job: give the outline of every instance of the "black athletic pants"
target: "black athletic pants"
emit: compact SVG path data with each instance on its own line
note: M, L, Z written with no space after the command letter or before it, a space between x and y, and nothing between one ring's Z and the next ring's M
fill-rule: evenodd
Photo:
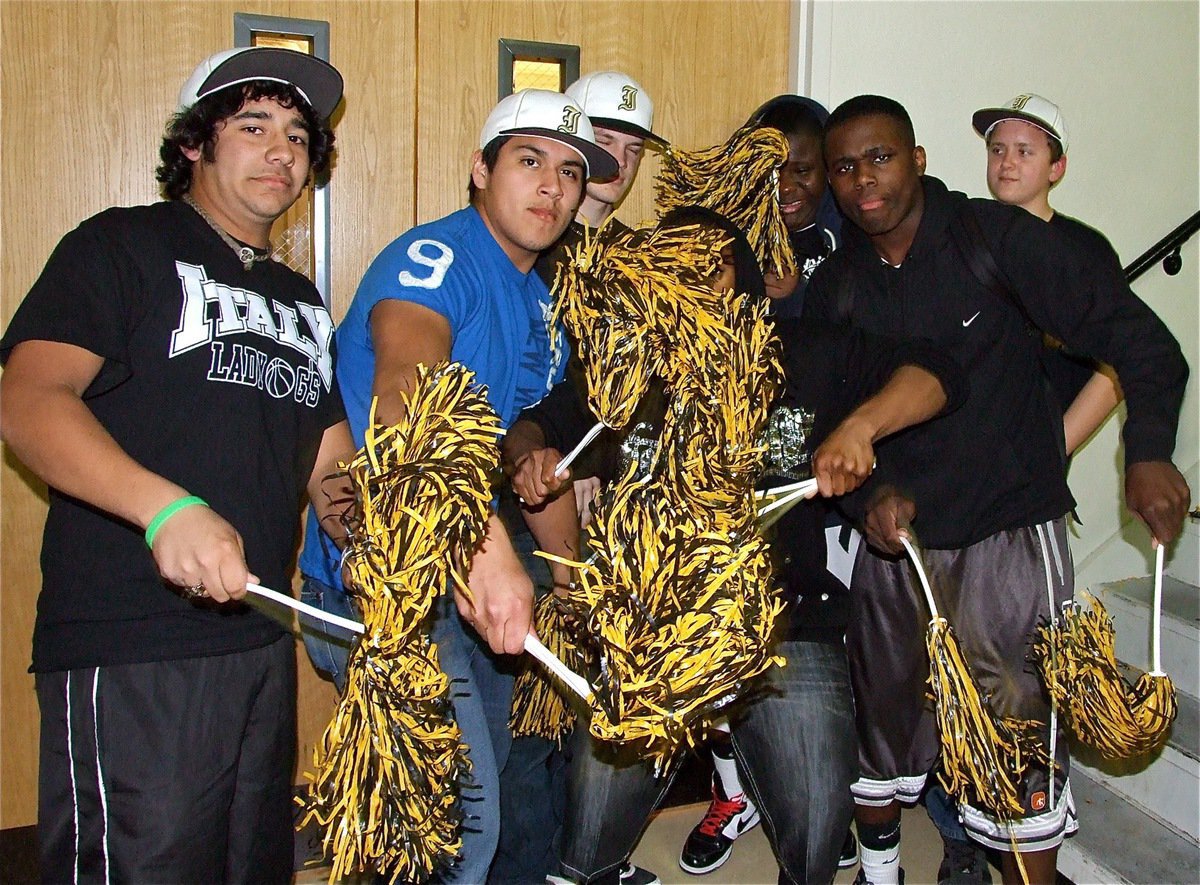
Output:
M290 881L293 867L292 788L296 731L296 680L294 640L286 635L265 648L211 657L36 674L41 721L38 827L42 878L46 882L115 882L194 883Z

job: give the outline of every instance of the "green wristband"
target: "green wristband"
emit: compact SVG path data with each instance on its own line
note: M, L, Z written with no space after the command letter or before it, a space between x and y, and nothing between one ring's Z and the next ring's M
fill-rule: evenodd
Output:
M208 503L198 496L185 496L167 505L159 511L146 528L145 533L145 540L148 548L152 549L154 540L158 531L160 530L164 523L179 511L188 507L196 505L208 507Z

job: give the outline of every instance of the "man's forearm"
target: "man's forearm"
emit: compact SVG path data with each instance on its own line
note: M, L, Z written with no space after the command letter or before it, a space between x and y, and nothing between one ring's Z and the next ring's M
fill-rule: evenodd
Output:
M856 408L842 423L861 423L869 429L871 441L875 442L903 429L936 416L946 404L946 394L939 379L926 369L913 365L903 365L895 371L881 390Z
M564 494L551 499L541 507L532 509L523 508L523 516L540 550L559 557L578 561L580 548L579 535L579 522L574 495ZM550 570L556 586L565 586L571 582L570 568L551 561Z
M523 649L524 638L532 626L533 585L524 569L500 518L493 513L488 522L486 536L472 559L468 579L471 596L470 601L455 593L459 611L496 653L519 654Z
M243 597L248 574L239 532L220 515L194 501L169 510L167 506L193 493L135 461L99 422L80 396L101 365L100 358L74 346L37 341L23 343L14 350L0 385L0 420L7 442L28 467L54 488L145 530L160 515L152 541L152 553L161 576L180 587L203 588L217 603Z
M1119 385L1110 367L1100 371L1095 372L1072 402L1064 414L1064 427L1067 455L1071 454L1088 439L1119 403L1122 397Z
M355 452L347 421L343 421L325 430L308 486L308 494L322 528L340 549L344 548L346 541L344 518L354 507L354 492L348 476L339 468L339 464L348 463L354 458Z
M545 447L544 431L535 422L520 418L507 431L502 442L502 466L506 474L511 477L515 473L519 461L531 452Z

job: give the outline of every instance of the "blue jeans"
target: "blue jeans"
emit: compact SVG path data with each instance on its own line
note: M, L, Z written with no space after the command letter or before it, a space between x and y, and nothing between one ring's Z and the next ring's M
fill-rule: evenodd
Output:
M960 820L958 805L955 799L948 794L936 777L930 777L923 799L929 817L945 840L954 840L962 842L970 841Z
M499 772L506 765L512 740L508 726L516 658L495 656L473 630L465 626L455 606L452 592L447 591L434 606L432 640L437 646L441 667L451 680L450 694L455 718L469 751L472 785L464 788L462 806L464 813L462 855L459 865L441 881L466 885L479 885L485 881L497 847L500 829L500 793Z
M766 834L780 866L780 883L832 882L837 870L837 861L854 811L850 787L858 775L856 732L846 653L842 644L794 641L781 643L777 651L787 660L784 667L770 669L747 703L731 713L731 736L744 784L759 810Z
M856 736L845 649L841 644L784 641L776 651L786 659L786 667L774 668L753 686L753 694L730 713L732 742L745 786L757 806L779 866L781 883L831 882L837 870L837 861L854 811L849 785L858 777ZM622 863L631 854L651 813L667 789L674 772L656 779L650 766L636 762L590 739L580 726L576 732L562 871L576 882L589 882Z
M542 882L546 876L557 872L567 809L569 746L559 747L555 741L532 735L513 738L507 762L501 774L501 829L499 845L488 877L488 885L523 885Z
M348 656L356 637L352 632L301 613L299 620L305 647L311 663L317 671L330 677L340 693L344 689ZM301 600L328 613L355 620L360 620L359 614L355 611L347 594L341 589L332 587L315 578L304 576L300 596Z
M507 761L500 773L501 828L498 846L488 878L489 885L526 885L531 882L542 882L547 874L557 872L566 807L568 753L554 742L535 736L513 737ZM534 583L538 597L551 591L552 581L547 561L534 555L536 544L531 534L521 526L510 526L510 534L518 556ZM541 667L536 661L525 659L520 666Z
M620 867L631 854L648 822L650 815L668 790L678 768L676 763L659 776L655 776L653 765L637 757L630 749L595 741L588 732L586 719L581 715L572 736L567 815L560 872L575 883L589 883Z

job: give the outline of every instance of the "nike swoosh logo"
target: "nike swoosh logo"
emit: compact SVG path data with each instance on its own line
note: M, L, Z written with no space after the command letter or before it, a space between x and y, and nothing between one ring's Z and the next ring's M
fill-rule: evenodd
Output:
M980 315L981 311L977 311L975 315L974 315L969 319L962 321L963 328L967 327Z

